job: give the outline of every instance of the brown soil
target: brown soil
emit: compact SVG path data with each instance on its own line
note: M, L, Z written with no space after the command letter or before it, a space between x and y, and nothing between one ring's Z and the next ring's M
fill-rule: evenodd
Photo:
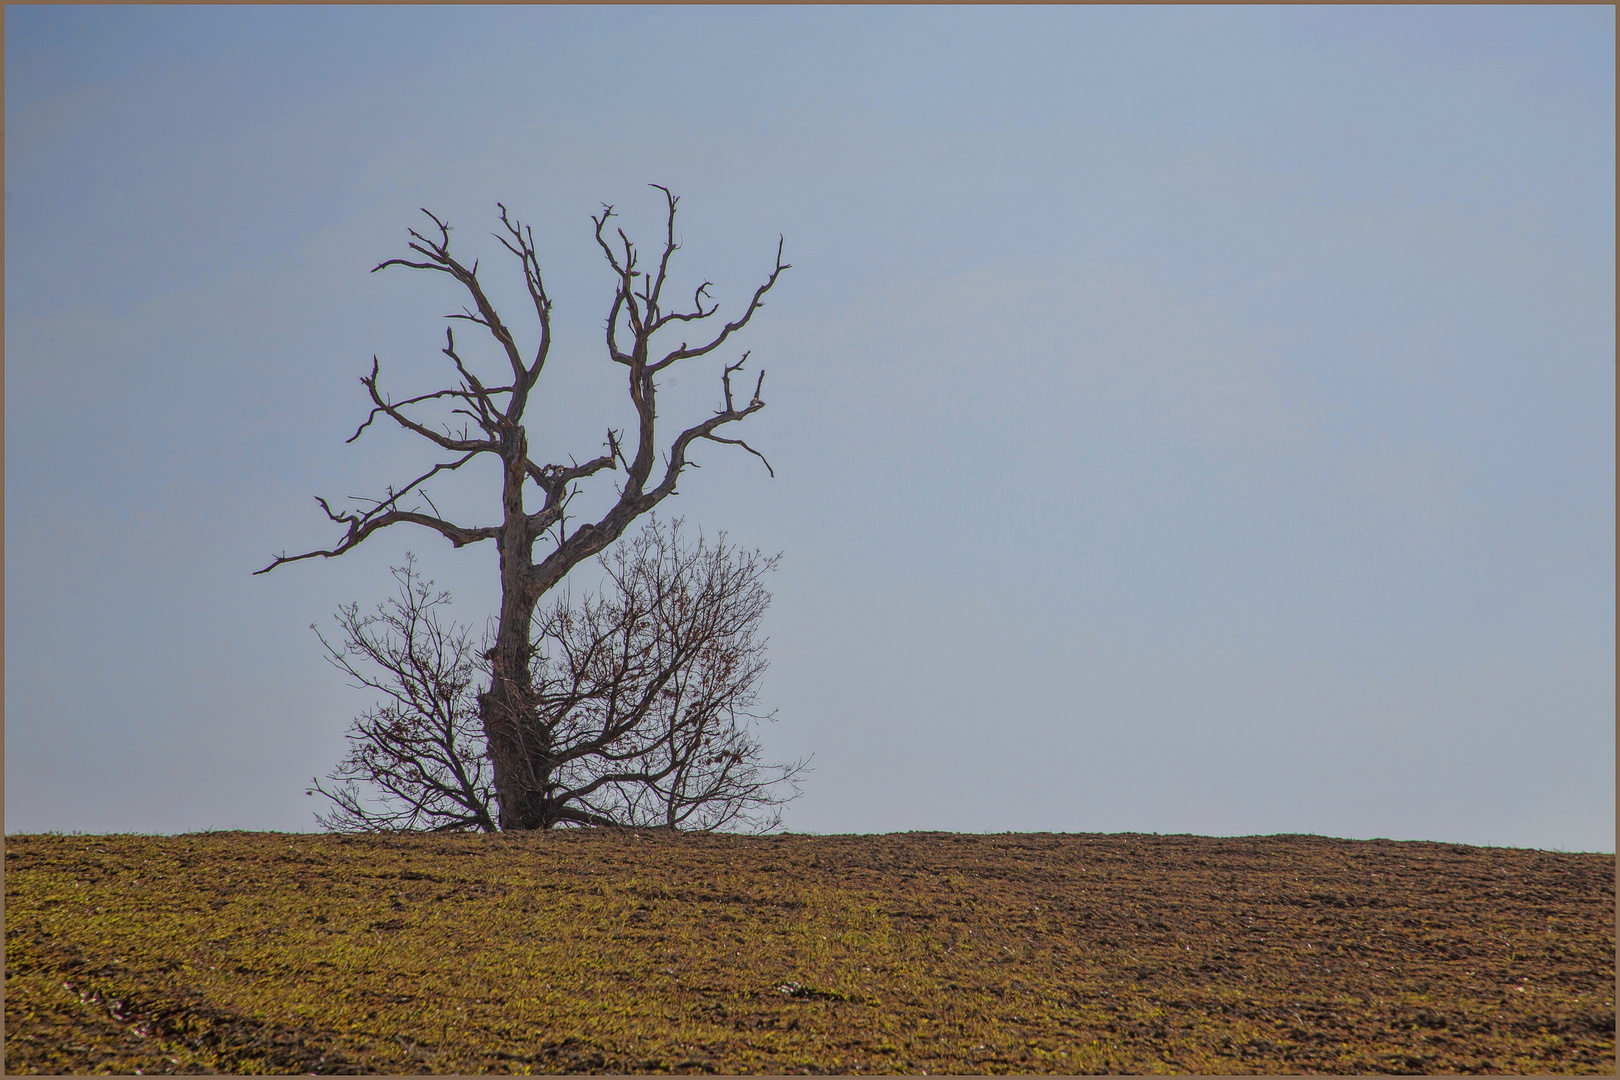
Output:
M1186 836L922 834L759 838L570 831L537 836L351 837L270 834L6 837L6 1068L12 1072L795 1072L1612 1073L1615 1067L1615 856L1291 836L1218 839Z

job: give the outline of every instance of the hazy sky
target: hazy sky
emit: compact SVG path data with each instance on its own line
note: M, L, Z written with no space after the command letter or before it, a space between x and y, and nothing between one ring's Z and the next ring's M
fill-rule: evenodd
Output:
M1614 851L1615 17L1614 8L766 9L12 7L5 10L5 830L315 829L307 783L342 758L346 723L371 700L324 663L313 632L342 601L378 602L408 549L479 627L498 597L494 553L396 527L347 557L249 576L274 554L335 541L312 497L375 493L429 459L411 439L378 429L350 446L373 353L398 397L442 384L442 317L464 303L447 279L402 271L369 274L433 208L524 334L522 280L491 236L499 200L533 225L555 305L556 347L528 419L537 453L585 458L632 413L599 337L613 289L588 220L605 200L650 247L663 223L655 181L682 195L676 285L709 281L728 314L763 280L781 233L791 269L739 343L680 372L660 399L665 437L719 403L719 366L751 348L769 406L743 425L777 472L728 447L706 448L664 512L785 556L768 619L770 755L815 760L785 825L796 831L1299 832ZM447 515L493 521L491 475L429 487Z

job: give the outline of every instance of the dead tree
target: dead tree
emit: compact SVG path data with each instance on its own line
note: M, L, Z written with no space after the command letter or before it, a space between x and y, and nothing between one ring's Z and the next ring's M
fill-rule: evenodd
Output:
M538 602L579 563L605 550L638 517L675 492L693 442L704 440L738 446L766 460L745 442L717 432L762 408L762 370L747 401L736 401L730 377L742 370L749 354L721 367L722 408L676 435L663 450L663 473L652 476L660 451L655 431L657 377L672 367L711 354L747 325L784 269L780 237L773 269L738 316L694 346L685 341L671 349L654 350L653 337L713 318L720 306L709 297L710 282L697 286L690 310L665 305L678 199L667 189L655 184L667 202L667 228L656 270L639 270L638 252L621 228L607 234L612 206L593 219L596 240L617 280L606 326L607 356L626 369L629 397L638 417L633 459L626 459L620 433L608 429L604 453L583 463L541 463L531 459L523 414L542 373L551 342L552 303L545 290L533 235L500 204L501 244L519 261L539 326L538 345L527 359L508 325L491 304L477 276L478 265L466 266L450 253L450 225L423 209L436 228L436 236L411 230L409 247L419 258L390 258L373 269L398 266L450 275L466 290L472 303L448 319L470 322L487 330L511 370L497 379L481 380L463 359L449 327L443 352L455 369L453 384L397 401L379 388L380 361L362 381L374 405L350 443L381 415L432 444L446 456L431 468L356 511L335 512L323 498L317 500L330 519L346 530L335 547L278 557L258 574L301 559L343 555L383 528L409 523L436 531L457 547L493 540L498 550L502 599L493 643L487 653L490 683L478 699L503 829L541 829L557 824L560 809L547 798L558 756L540 716L531 673L531 624ZM461 468L484 453L501 461L500 515L496 523L469 527L440 517L421 487L427 480ZM564 511L580 482L622 466L626 472L616 501L600 519L566 530ZM432 423L420 410L431 405L449 406L461 430ZM525 497L530 483L544 496L539 509L530 509ZM537 560L534 546L552 533L550 550Z

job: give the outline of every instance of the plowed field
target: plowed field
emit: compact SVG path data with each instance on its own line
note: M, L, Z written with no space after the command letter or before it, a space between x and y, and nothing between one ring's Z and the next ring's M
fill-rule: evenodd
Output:
M363 836L221 833L175 836L10 836L5 838L5 1066L8 1072L772 1072L898 1073L1611 1072L1615 1069L1615 856L1289 836L1230 839L1140 835L688 836L572 831L528 836Z

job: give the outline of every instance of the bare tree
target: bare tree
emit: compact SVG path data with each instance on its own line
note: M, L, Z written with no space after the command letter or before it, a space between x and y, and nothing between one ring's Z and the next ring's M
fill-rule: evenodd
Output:
M752 725L775 717L755 711L766 643L757 633L770 599L763 580L780 560L701 537L690 547L681 540L679 519L665 525L654 514L634 541L622 541L601 558L605 584L576 603L565 595L537 617L537 646L531 669L543 734L559 749L543 795L557 809L554 824L645 827L706 831L730 827L774 829L806 763L764 765ZM340 609L341 648L322 640L333 663L359 683L386 694L385 702L358 718L350 732L351 752L333 775L334 787L313 786L336 805L320 822L333 830L496 830L492 793L483 781L484 747L471 688L476 656L463 629L440 627L437 609L450 599L420 578L410 557L395 573L399 593L367 617L353 603ZM368 805L361 785L370 785L375 797Z
M551 741L556 730L541 717L531 672L533 615L541 599L579 563L605 550L638 517L675 492L693 443L704 440L739 446L765 460L751 445L717 432L764 407L761 370L749 400L737 403L730 378L744 367L748 353L720 370L723 405L710 416L682 430L665 448L662 476L652 479L660 451L655 432L657 377L666 370L711 354L749 323L784 270L780 237L773 269L738 316L695 343L654 350L654 337L714 318L720 306L709 297L710 281L695 288L690 309L664 305L674 251L677 197L655 184L667 203L666 233L655 270L639 270L638 252L621 228L608 235L612 206L593 218L595 237L617 281L605 328L608 357L626 369L629 397L638 417L633 460L626 460L619 433L608 429L604 453L583 463L543 464L530 458L524 413L541 375L551 343L551 301L545 290L532 233L498 204L503 231L495 236L520 263L539 329L538 343L529 358L487 297L477 273L450 254L450 225L424 209L436 232L410 231L409 247L420 259L391 258L373 269L398 266L446 274L465 288L472 304L447 318L479 325L488 332L511 370L496 379L480 379L463 360L449 327L443 352L455 369L451 385L396 401L379 387L380 361L362 381L374 405L351 443L381 414L435 446L445 457L421 474L354 511L335 512L324 498L317 500L329 518L346 529L335 547L278 557L258 574L301 559L343 555L383 528L409 523L434 530L458 547L493 539L498 548L502 598L493 642L486 653L490 683L477 698L503 829L546 828L561 820L552 777L566 748ZM421 488L427 480L457 470L484 453L501 461L500 519L496 524L469 526L445 520ZM623 466L626 472L616 500L602 517L567 531L564 513L580 482ZM435 424L422 412L434 406L448 407L452 420ZM526 500L528 483L545 496L539 509L530 510ZM549 535L552 549L537 561L534 546Z

